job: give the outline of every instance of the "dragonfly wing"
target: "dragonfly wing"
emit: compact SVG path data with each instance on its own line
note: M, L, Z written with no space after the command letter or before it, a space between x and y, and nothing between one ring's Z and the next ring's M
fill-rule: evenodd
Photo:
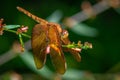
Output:
M48 35L49 33L50 47L50 54L52 62L57 72L61 74L64 74L66 70L66 63L63 52L62 51L61 45L61 41L59 33L56 26L54 24L50 26L49 25L49 30Z
M81 61L81 57L78 51L77 51L73 49L68 49L68 50L79 63Z
M31 40L32 47L34 58L35 63L37 68L39 69L42 68L46 61L46 49L48 45L47 37L46 33L47 29L45 29L46 27L46 25L42 25L38 24L34 26L36 27L33 28L32 35L32 42Z
M53 44L51 44L50 47L50 53L51 59L53 63L53 65L54 65L57 72L61 74L64 74L66 70L66 63L64 57L63 52L60 51L58 47Z
M78 51L74 49L70 48L63 48L63 51L68 52L70 52L77 61L80 62L81 61L81 57ZM61 37L62 43L62 44L67 45L71 43L68 37L69 36L65 37ZM64 36L64 35L63 34L63 36Z

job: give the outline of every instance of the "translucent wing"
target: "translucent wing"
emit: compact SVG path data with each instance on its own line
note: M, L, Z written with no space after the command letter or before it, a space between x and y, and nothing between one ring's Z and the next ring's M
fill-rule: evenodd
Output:
M69 52L72 54L75 59L79 62L81 61L81 57L79 52L74 49L67 48L63 48L64 51Z
M48 39L46 34L47 30L47 29L46 25L42 25L38 24L34 26L36 27L33 28L32 35L32 41L31 41L33 53L34 55L34 59L36 66L38 69L42 68L46 61L46 49L48 45L48 40L46 39Z
M70 52L77 61L80 62L81 61L81 57L79 53L80 52L76 50L71 48L63 48L63 51L68 52ZM65 30L64 29L61 36L62 44L65 45L70 44L71 43L68 37L69 33Z
M54 65L57 72L61 74L64 74L66 70L66 64L64 59L64 55L63 54L59 48L53 44L51 44L50 47L50 53L51 59L53 63L53 65Z
M57 28L54 24L50 24L49 29L49 33L48 31L50 42L50 54L52 62L57 72L61 74L64 74L66 70L66 64L65 60L64 55L61 48L61 41L60 36L58 32Z

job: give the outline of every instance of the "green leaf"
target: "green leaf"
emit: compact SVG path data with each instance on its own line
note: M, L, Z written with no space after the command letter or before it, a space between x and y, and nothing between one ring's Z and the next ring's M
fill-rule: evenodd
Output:
M20 27L20 25L5 25L4 28L7 29L12 29Z

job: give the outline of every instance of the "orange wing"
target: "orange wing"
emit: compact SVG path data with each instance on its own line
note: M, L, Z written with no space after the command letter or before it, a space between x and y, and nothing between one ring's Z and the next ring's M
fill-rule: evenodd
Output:
M68 52L70 52L77 61L80 62L81 61L81 57L79 53L79 52L74 49L70 48L63 48L63 51ZM70 44L71 43L68 37L69 33L65 30L64 29L61 35L62 44L65 45Z
M66 70L66 63L63 52L62 53L61 45L61 41L59 33L57 29L57 26L51 23L48 24L51 24L47 27L49 27L48 36L49 34L50 44L50 54L52 62L57 72L61 74L64 74Z
M46 31L47 33L47 26L46 25L42 25L38 24L34 26L36 27L33 28L32 35L32 41L31 41L33 53L34 55L34 59L36 66L38 69L42 68L46 61L46 49L48 45L48 40L47 35Z
M63 49L65 52L69 52L73 55L74 59L76 59L79 63L81 61L81 57L79 53L79 52L74 49L67 48L63 48Z

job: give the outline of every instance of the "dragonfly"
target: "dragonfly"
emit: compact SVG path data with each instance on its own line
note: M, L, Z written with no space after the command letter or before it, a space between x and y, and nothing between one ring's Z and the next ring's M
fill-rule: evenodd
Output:
M37 22L39 23L35 25L32 30L32 35L31 42L32 48L35 64L37 68L37 69L41 69L45 64L46 62L46 58L47 54L50 54L51 60L55 68L56 72L61 73L59 74L64 74L67 68L66 61L64 56L63 51L68 52L70 52L74 57L77 61L81 61L81 57L79 53L80 51L79 49L79 51L73 48L68 48L62 47L62 45L66 45L71 43L71 42L68 37L69 34L67 30L60 28L62 27L58 24L53 22L49 22L45 20L34 15L28 11L20 7L17 7L17 9L21 12L22 12Z

